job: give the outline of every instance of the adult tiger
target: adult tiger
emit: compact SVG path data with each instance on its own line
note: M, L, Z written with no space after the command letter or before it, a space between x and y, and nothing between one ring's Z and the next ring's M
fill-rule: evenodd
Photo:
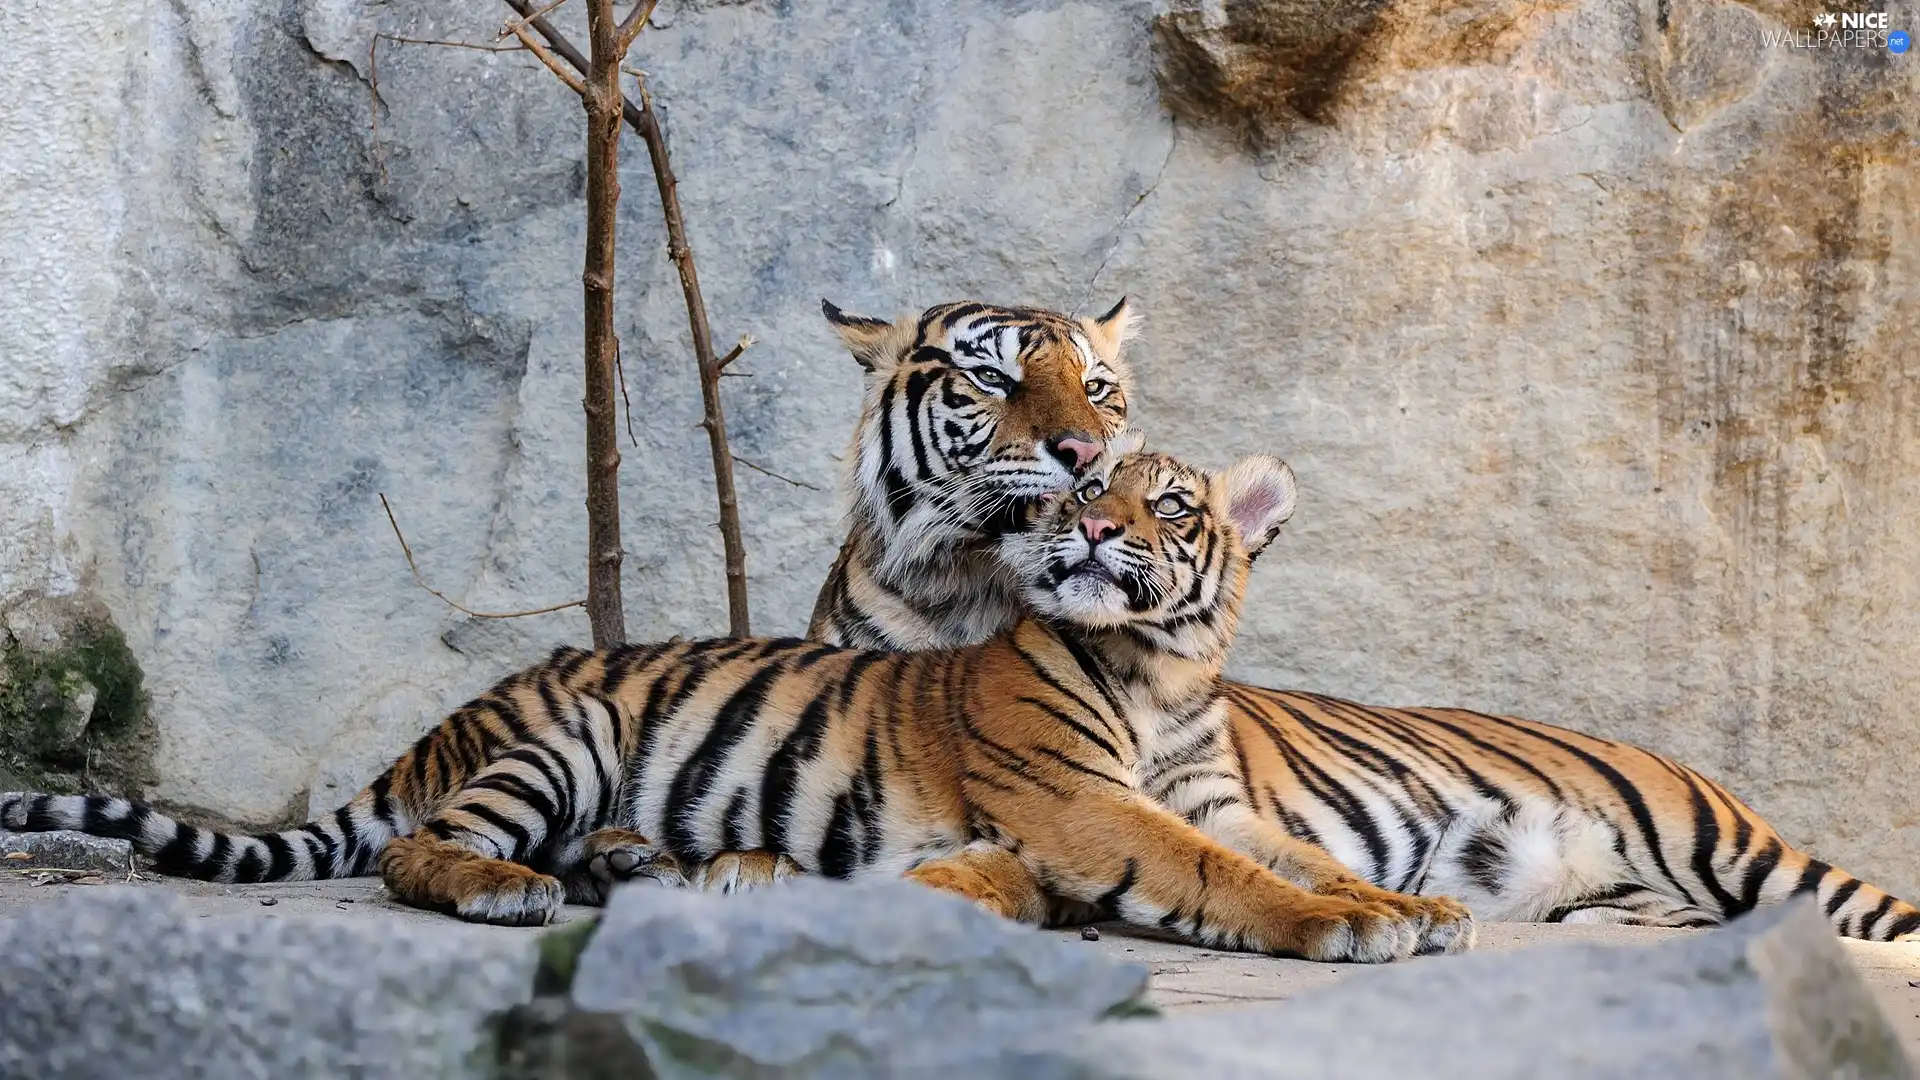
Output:
M1813 893L1840 934L1881 941L1920 932L1920 909L1787 845L1761 817L1718 783L1656 753L1540 723L1458 709L1373 707L1316 694L1228 683L1233 738L1248 796L1264 817L1325 848L1381 888L1457 894L1483 919L1703 926L1803 893ZM926 363L993 363L1006 378L993 391L1011 403L1029 392L1020 368L1003 352L984 351L937 314L897 324L846 316L828 304L826 316L869 375L856 452L848 539L818 599L808 636L836 644L901 649L969 643L996 632L1020 616L1005 569L997 562L965 557L969 532L953 524L926 534L887 516L889 462L900 460L897 429L884 426L903 379ZM1124 300L1103 322L1102 340L1116 344L1130 333L1132 318ZM965 608L928 604L905 612L888 595L968 598ZM967 487L965 465L950 462L941 482L949 488ZM993 520L995 507L973 502L974 521Z
M1249 457L1217 477L1158 455L1105 456L1075 497L1047 496L995 543L1023 602L1039 613L980 646L916 653L861 651L794 639L673 642L591 652L565 648L454 712L332 819L257 837L210 833L121 800L86 796L0 795L0 826L19 829L73 828L129 839L164 872L238 882L349 874L377 860L388 887L404 901L482 922L546 923L565 898L595 902L616 879L680 877L672 851L702 858L751 845L789 854L807 871L839 876L904 874L1017 918L1039 921L1052 895L1104 906L1129 921L1178 931L1211 946L1370 962L1469 945L1474 924L1454 900L1393 895L1360 881L1324 853L1260 819L1207 762L1230 768L1219 677L1253 556L1269 542L1294 505L1292 472L1275 458Z

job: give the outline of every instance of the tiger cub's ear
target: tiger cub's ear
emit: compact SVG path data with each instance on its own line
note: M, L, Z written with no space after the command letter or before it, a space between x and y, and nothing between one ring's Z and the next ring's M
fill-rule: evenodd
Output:
M1095 353L1102 361L1111 364L1116 362L1124 345L1136 335L1139 322L1137 314L1124 296L1112 309L1099 317L1081 317L1079 322Z
M1239 460L1225 472L1222 478L1226 485L1229 517L1250 557L1257 557L1276 536L1281 526L1292 516L1297 500L1297 486L1293 472L1285 462L1271 455L1257 454Z
M915 329L912 324L897 325L884 320L847 314L829 301L822 300L822 310L826 319L843 341L861 367L870 372L893 365L911 342Z

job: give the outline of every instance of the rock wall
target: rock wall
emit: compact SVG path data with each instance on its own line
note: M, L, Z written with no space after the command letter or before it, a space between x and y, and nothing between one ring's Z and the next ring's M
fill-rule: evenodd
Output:
M1300 472L1303 508L1256 580L1238 674L1387 703L1450 703L1532 716L1657 747L1723 778L1800 844L1910 895L1920 894L1917 722L1920 522L1918 58L1881 49L1769 47L1766 36L1809 29L1815 7L1795 0L1369 0L1157 0L1153 2L664 0L637 52L667 115L717 338L758 337L726 399L739 453L825 492L741 472L757 629L799 632L836 543L840 455L856 411L857 373L818 324L818 299L885 314L965 295L1087 309L1131 293L1149 320L1137 357L1141 428L1169 449L1217 463L1255 447L1284 453ZM397 0L173 0L115 14L28 0L0 45L0 287L0 611L17 637L52 600L104 605L146 672L161 799L258 823L334 805L448 706L587 627L577 611L498 623L460 616L413 585L376 497L387 494L430 583L479 610L539 607L583 592L578 288L583 180L578 105L527 57L374 39L375 35L488 42L506 9ZM724 628L719 548L685 323L641 153L629 148L621 240L624 351L635 424L623 471L630 630L639 637Z

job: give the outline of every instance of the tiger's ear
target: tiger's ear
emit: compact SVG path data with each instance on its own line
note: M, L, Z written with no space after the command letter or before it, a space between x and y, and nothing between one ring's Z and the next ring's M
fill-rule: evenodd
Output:
M1229 516L1250 557L1257 557L1276 536L1280 528L1292 515L1297 502L1297 486L1293 471L1283 460L1270 455L1258 454L1241 459L1228 469L1222 478L1226 484Z
M822 313L864 370L871 372L883 366L890 366L898 360L900 352L910 343L914 332L913 324L897 325L884 320L847 314L829 301L822 300Z
M1101 360L1110 364L1117 360L1123 346L1137 334L1139 320L1127 297L1123 297L1112 309L1099 317L1082 317L1079 321L1095 353Z

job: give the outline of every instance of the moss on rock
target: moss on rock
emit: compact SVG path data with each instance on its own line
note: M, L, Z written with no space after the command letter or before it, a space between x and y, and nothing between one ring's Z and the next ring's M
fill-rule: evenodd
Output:
M107 619L89 615L75 621L50 647L32 650L11 634L0 637L0 771L33 789L62 792L102 789L137 795L154 782L152 764L154 736L142 670L119 628Z

